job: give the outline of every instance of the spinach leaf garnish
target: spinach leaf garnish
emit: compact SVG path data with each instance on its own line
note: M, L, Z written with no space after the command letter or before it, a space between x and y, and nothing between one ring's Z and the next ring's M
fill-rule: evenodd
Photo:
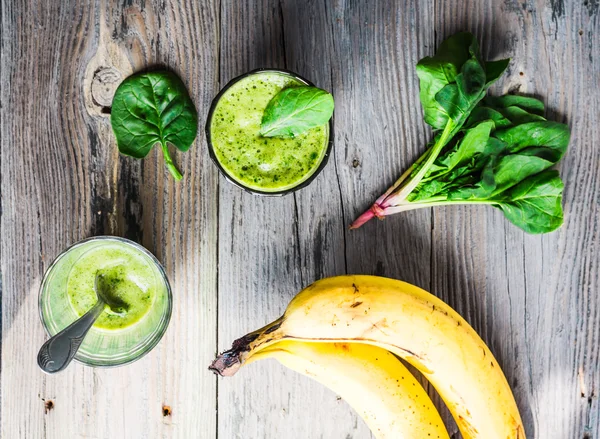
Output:
M264 137L294 137L312 128L320 126L328 122L333 114L334 102L332 95L324 90L310 86L287 87L272 98L264 111L261 124L260 135Z
M381 218L388 215L418 208L457 204L486 204L499 208L512 223L529 233L545 233L555 230L563 223L563 215L561 203L563 184L557 172L549 169L560 160L567 148L570 136L569 128L564 124L548 121L543 117L544 107L542 102L534 98L514 95L495 97L486 95L488 86L499 77L508 65L508 60L485 62L481 60L477 43L472 34L458 33L443 42L435 56L422 59L417 65L417 72L420 82L420 97L423 107L425 121L436 130L433 140L423 155L362 215L350 227L357 228L375 216Z
M167 71L152 72L132 75L123 81L116 90L113 100L111 112L111 123L120 153L137 158L144 158L157 143L161 145L167 168L177 181L183 177L172 161L168 149L170 143L183 153L188 150L194 141L197 134L197 112L184 84L175 74Z

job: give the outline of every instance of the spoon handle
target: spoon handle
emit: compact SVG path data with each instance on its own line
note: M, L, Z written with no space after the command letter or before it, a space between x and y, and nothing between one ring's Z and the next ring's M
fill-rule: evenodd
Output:
M51 374L62 371L71 361L77 352L85 336L105 307L105 302L99 298L97 303L85 314L80 318L45 342L40 349L37 359L39 367L45 372Z

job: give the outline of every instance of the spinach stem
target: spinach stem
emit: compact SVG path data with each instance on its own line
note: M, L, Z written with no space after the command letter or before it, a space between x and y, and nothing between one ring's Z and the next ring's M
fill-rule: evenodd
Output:
M166 142L162 141L161 144L165 160L166 165L168 169L174 178L178 181L182 179L182 175L177 168L173 162L170 155Z
M416 209L429 207L440 206L463 204L463 205L478 204L482 204L491 205L498 204L498 201L488 200L446 200L444 201L420 202L411 203L409 202L406 203L388 207L384 209L384 215L386 216L397 213Z
M414 177L396 193L387 198L385 204L388 206L399 204L407 198L410 193L414 190L424 177L444 146L448 143L455 127L455 124L450 118L440 137L431 149L431 151L425 162Z
M431 151L431 148L428 148L418 159L418 160L411 165L396 181L386 192L377 199L375 203L383 206L390 205L384 202L389 195L401 185L411 174L420 164L428 155Z

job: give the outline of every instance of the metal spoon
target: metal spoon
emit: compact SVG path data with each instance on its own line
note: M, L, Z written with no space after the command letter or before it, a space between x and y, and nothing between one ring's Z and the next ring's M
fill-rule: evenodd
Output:
M96 274L94 285L94 290L97 296L97 303L85 314L70 325L52 337L43 344L38 354L37 360L40 368L45 372L51 374L59 372L65 369L70 363L74 357L87 333L106 306L110 306L113 311L119 313L123 313L127 311L128 305L113 298L106 294L106 286L102 284L102 274Z

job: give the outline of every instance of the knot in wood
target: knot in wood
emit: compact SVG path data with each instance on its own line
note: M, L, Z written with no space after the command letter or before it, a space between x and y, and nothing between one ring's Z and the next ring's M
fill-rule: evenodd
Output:
M91 86L91 93L94 104L103 107L111 107L114 94L118 86L122 80L122 76L119 71L110 67L98 69L94 74Z

